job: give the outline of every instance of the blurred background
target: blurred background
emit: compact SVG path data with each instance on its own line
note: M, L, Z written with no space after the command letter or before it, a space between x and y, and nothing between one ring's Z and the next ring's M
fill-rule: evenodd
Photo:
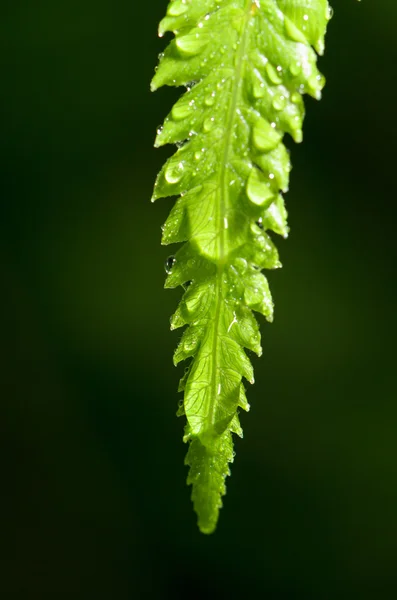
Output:
M397 425L395 228L397 5L394 0L364 1L334 0L335 15L329 26L326 55L319 62L328 82L321 103L308 99L304 144L293 148L291 188L287 198L291 233L288 240L277 240L284 268L269 275L276 305L275 324L262 324L264 356L254 362L257 384L248 390L251 413L242 417L245 439L236 441L237 454L217 532L209 538L198 533L186 481L181 419L176 419L178 370L172 366L172 354L181 332L169 332L169 320L181 291L163 291L165 258L173 251L160 246L160 229L172 205L172 199L149 203L154 179L171 149L153 150L154 133L180 92L167 89L150 95L149 83L164 40L157 39L157 25L166 8L166 1L136 2L132 0L3 0L0 10L1 74L1 226L0 257L2 266L0 447L1 477L1 598L7 599L260 598L272 600L397 597Z

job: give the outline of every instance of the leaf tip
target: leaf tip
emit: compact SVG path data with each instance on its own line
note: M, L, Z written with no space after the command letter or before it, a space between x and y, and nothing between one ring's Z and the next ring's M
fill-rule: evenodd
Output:
M216 524L214 525L202 525L199 521L198 525L200 532L206 535L210 535L214 533L216 529Z

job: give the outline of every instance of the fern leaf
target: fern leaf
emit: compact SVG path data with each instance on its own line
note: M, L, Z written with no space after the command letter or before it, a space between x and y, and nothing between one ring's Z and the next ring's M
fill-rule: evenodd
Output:
M323 53L325 31L330 12L327 0L174 0L169 3L166 17L160 22L159 35L171 31L175 35L162 56L152 82L152 91L164 85L186 86L187 90L174 106L157 134L155 145L177 144L177 151L165 164L157 178L152 200L169 196L179 196L163 228L162 244L184 243L173 258L165 285L168 289L183 286L185 292L171 322L172 330L187 325L174 356L175 364L190 358L190 363L180 384L185 398L177 414L186 416L187 422L184 440L190 444L186 460L190 468L188 481L193 487L192 497L201 531L210 534L215 528L233 453L232 433L242 436L238 415L239 408L249 410L243 380L254 383L253 369L245 349L261 354L259 326L252 311L260 312L270 322L273 317L273 304L268 284L262 270L280 268L278 252L267 231L287 236L286 212L282 193L287 191L290 168L289 154L282 142L284 134L289 133L296 142L301 142L304 111L302 94L307 93L319 100L324 81L316 66L316 53Z

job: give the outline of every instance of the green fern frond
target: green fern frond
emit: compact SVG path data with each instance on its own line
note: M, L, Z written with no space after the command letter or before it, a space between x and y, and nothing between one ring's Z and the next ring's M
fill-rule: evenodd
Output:
M268 283L261 270L280 268L279 256L268 231L287 237L286 211L282 194L288 190L290 164L288 152L282 142L285 133L289 133L296 142L301 142L304 111L302 94L306 93L319 100L324 81L316 66L316 53L323 53L326 26L331 14L327 0L172 0L159 28L160 36L169 31L176 34L162 56L152 82L152 91L164 85L187 87L187 91L176 103L157 134L155 145L177 144L178 150L165 164L156 181L152 200L169 196L180 196L165 223L162 244L184 243L170 263L165 288L183 286L185 290L180 304L171 320L171 329L187 325L174 356L174 362L191 359L179 389L184 392L184 400L177 414L186 416L187 422L184 440L190 443L186 461L190 468L188 483L193 485L192 497L201 531L209 534L215 529L229 465L234 460L232 433L242 436L238 415L239 408L249 410L242 379L254 383L253 369L244 348L261 355L259 326L252 311L260 312L270 322L273 317L273 305Z

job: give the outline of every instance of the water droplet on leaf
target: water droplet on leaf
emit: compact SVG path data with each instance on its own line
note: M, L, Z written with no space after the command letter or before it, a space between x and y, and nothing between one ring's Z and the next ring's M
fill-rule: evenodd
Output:
M302 66L300 62L295 62L290 65L289 69L291 73L294 77L298 76L300 74L302 70Z
M249 199L253 204L266 208L274 201L274 195L269 184L264 175L259 169L253 168L248 179L246 190L247 195Z
M302 43L307 43L307 39L303 32L287 17L285 17L285 29L286 33L291 40Z
M214 117L206 118L203 124L203 128L205 132L208 132L213 128L215 120Z
M265 93L265 86L264 82L262 82L256 79L253 85L253 96L256 98L260 98L264 97Z
M176 38L176 45L180 52L186 55L192 56L197 54L201 52L208 43L208 38L203 36L202 34L195 33L181 36Z
M174 120L177 121L183 120L185 118L189 115L192 109L192 105L188 102L186 100L184 101L180 101L175 104L172 109L171 113Z
M264 152L267 152L275 148L279 143L281 139L281 135L269 122L262 118L259 118L256 122L253 129L253 142L257 150Z
M164 264L165 272L169 275L171 272L176 260L174 256L169 256L166 260Z
M271 63L267 63L265 67L266 72L271 82L276 85L281 84L282 80L277 71L273 66Z
M272 102L273 108L278 111L280 111L284 109L287 101L285 96L282 94L276 94Z
M184 168L183 162L176 163L174 162L170 162L165 171L165 177L166 181L170 184L175 184L179 182L182 177Z
M181 16L183 14L188 10L188 6L184 0L174 0L174 1L170 3L167 11L167 15L173 17Z
M333 8L329 5L327 5L325 15L327 20L331 20L333 16L334 12Z

